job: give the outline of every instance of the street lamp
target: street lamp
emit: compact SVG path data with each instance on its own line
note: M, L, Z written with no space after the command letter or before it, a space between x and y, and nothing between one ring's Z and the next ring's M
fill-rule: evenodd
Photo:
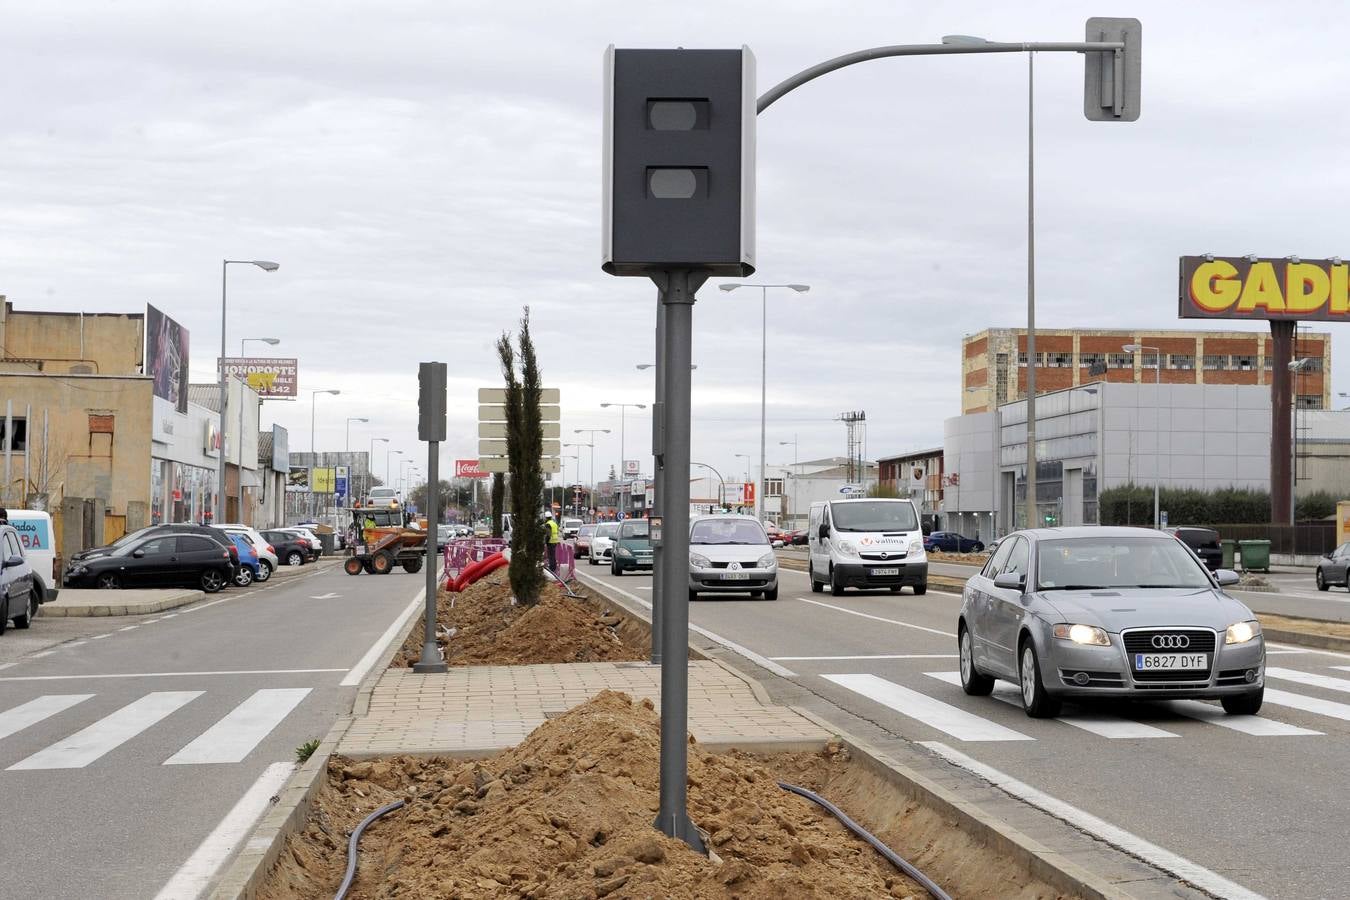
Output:
M735 458L741 459L745 459L746 471L745 480L748 484L752 482L751 476L752 468L752 457L748 454L741 454L733 454ZM758 494L756 497L756 503L758 503ZM742 490L742 500L744 499Z
M646 409L648 405L637 403L623 403L605 402L600 404L601 408L617 407L621 408L621 457L619 471L622 486L626 474L625 470L625 423L626 409L630 407L641 409ZM622 499L622 489L618 495ZM621 511L626 516L626 509Z
M592 463L592 475L593 473L593 461L594 443L582 443L567 443L563 444L563 448L573 447L577 448L586 447L590 448L590 456ZM574 514L580 514L579 509L579 505L576 501L576 493L574 490L574 500L573 504ZM577 455L578 461L576 475L576 481L580 483L579 464L579 454ZM566 473L564 469L564 482Z
M353 422L368 423L370 419L362 417L348 417L346 421L346 438L344 448L344 453L350 454L350 424ZM350 503L350 495L352 488L353 474L349 469L349 473L346 488L346 493L343 499Z
M1157 415L1160 410L1161 400L1160 391L1161 353L1160 348L1144 346L1141 342L1122 345L1122 351L1133 354L1152 351L1155 355L1155 423L1154 506L1154 529L1161 528L1160 508L1161 451L1160 447L1161 429L1157 428Z
M243 448L244 408L242 388L238 422L239 426L238 435L238 445L239 461L237 467L239 471L238 488L238 513L241 524L250 524L245 521L244 511L242 473L243 467ZM246 344L250 342L258 342L273 346L280 344L280 339L269 337L261 338L247 338L241 339L241 358L246 355ZM225 447L222 439L222 454ZM246 383L246 377L240 380Z
M588 445L590 448L589 459L590 457L590 472L591 508L595 509L595 498L596 484L594 474L594 457L595 435L599 433L611 433L611 429L591 429L583 428L581 429L573 429L575 434L587 433L590 441Z
M225 419L227 408L227 385L225 373L226 342L227 278L228 264L252 264L268 272L276 271L279 267L279 263L263 260L226 260L222 263L222 293L221 312L222 326L220 356L221 362L219 377L219 397L220 405L218 423L221 444L218 461L218 490L215 514L215 521L220 524L225 521L226 471L225 448Z
M790 441L780 441L778 446L785 446L790 445L794 447L793 479L792 490L792 501L791 512L794 519L797 514L797 482L798 476L798 440L795 434L794 439Z
M720 509L722 507L725 496L725 481L719 471L710 465L705 463L691 461L690 465L703 467L708 469L716 475L719 481L720 488L717 500L716 507Z
M386 477L385 484L388 486L392 486L392 481L390 469L390 459L391 455L403 455L404 451L400 450L387 449L386 456Z
M372 486L373 474L373 446L375 442L380 442L389 443L389 439L371 437L363 488L364 488L365 499L368 503L370 490Z
M756 287L761 289L762 309L761 386L761 429L760 452L760 481L755 504L757 518L763 521L763 483L766 461L766 416L767 394L767 289L772 288L785 288L800 293L804 293L810 290L810 286L803 284L770 284L724 283L719 286L721 290L729 292L744 287Z
M563 459L571 459L575 461L576 470L579 478L579 472L580 454L562 454ZM566 496L567 485L565 461L562 468L563 479L564 483L563 508L567 509ZM583 446L585 445L567 444L566 446ZM575 509L575 500L572 505Z
M1297 478L1297 427L1292 427L1291 432L1291 465L1290 488L1290 526L1296 526L1296 503L1295 494ZM1314 358L1299 358L1288 362L1288 368L1295 378L1295 386L1292 392L1294 410L1293 417L1296 421L1298 392L1297 387L1297 376L1308 369L1310 365L1314 362ZM1296 530L1293 534L1292 550L1296 550Z
M311 455L314 456L313 464L317 466L317 458L315 448L315 424L316 402L317 396L321 394L338 395L341 393L340 389L322 389L311 391Z

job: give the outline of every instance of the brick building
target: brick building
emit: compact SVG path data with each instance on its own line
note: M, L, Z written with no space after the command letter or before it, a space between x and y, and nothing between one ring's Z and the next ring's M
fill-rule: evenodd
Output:
M1273 351L1270 335L1259 332L1207 331L1036 329L1037 395L1095 381L1151 384L1159 351L1162 355L1161 381L1165 384L1269 385ZM1026 329L988 329L962 339L962 413L988 412L991 401L1002 404L1025 398ZM1296 338L1295 357L1311 360L1295 378L1296 405L1303 409L1330 409L1330 334L1300 330ZM1121 346L1135 342L1158 350L1132 354L1121 351Z

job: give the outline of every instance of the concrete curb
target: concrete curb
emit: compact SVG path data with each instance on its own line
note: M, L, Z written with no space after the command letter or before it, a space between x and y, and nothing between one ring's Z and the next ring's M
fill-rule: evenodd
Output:
M1268 640L1316 649L1350 652L1350 638L1328 635L1313 634L1305 632L1262 627L1264 637Z
M148 602L131 605L113 602L67 606L61 604L87 591L72 589L63 589L57 600L41 605L40 617L94 617L147 615L187 605L204 599L205 593L199 590L185 589L181 590L171 589L155 592L169 595ZM118 591L105 591L97 592L110 600Z

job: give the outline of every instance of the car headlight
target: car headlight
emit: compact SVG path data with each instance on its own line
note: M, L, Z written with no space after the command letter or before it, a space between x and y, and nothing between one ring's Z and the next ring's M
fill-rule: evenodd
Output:
M88 574L89 570L90 569L86 566L81 565L74 568L74 574L81 575Z
M690 552L689 557L691 566L698 568L710 568L711 564L708 558L700 554Z
M1262 633L1259 621L1249 620L1230 625L1226 630L1224 643L1227 645L1248 643Z
M619 547L616 552L619 556L626 557L632 557L633 553L625 547Z
M1072 641L1079 644L1101 646L1110 646L1110 640L1106 632L1098 627L1079 624L1058 624L1053 627L1053 634L1055 638Z
M859 558L859 553L855 544L850 541L840 541L837 546L841 555L846 557Z
M911 539L909 546L909 553L913 554L918 553L923 553L925 548L922 539L918 538Z
M757 563L757 567L763 569L773 569L776 565L776 558L774 554L770 553L762 557Z

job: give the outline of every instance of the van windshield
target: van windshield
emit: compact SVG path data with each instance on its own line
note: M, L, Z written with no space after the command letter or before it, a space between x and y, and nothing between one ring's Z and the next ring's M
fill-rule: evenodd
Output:
M850 532L884 532L913 531L919 528L913 505L906 501L882 500L840 501L830 505L834 528L839 531Z

